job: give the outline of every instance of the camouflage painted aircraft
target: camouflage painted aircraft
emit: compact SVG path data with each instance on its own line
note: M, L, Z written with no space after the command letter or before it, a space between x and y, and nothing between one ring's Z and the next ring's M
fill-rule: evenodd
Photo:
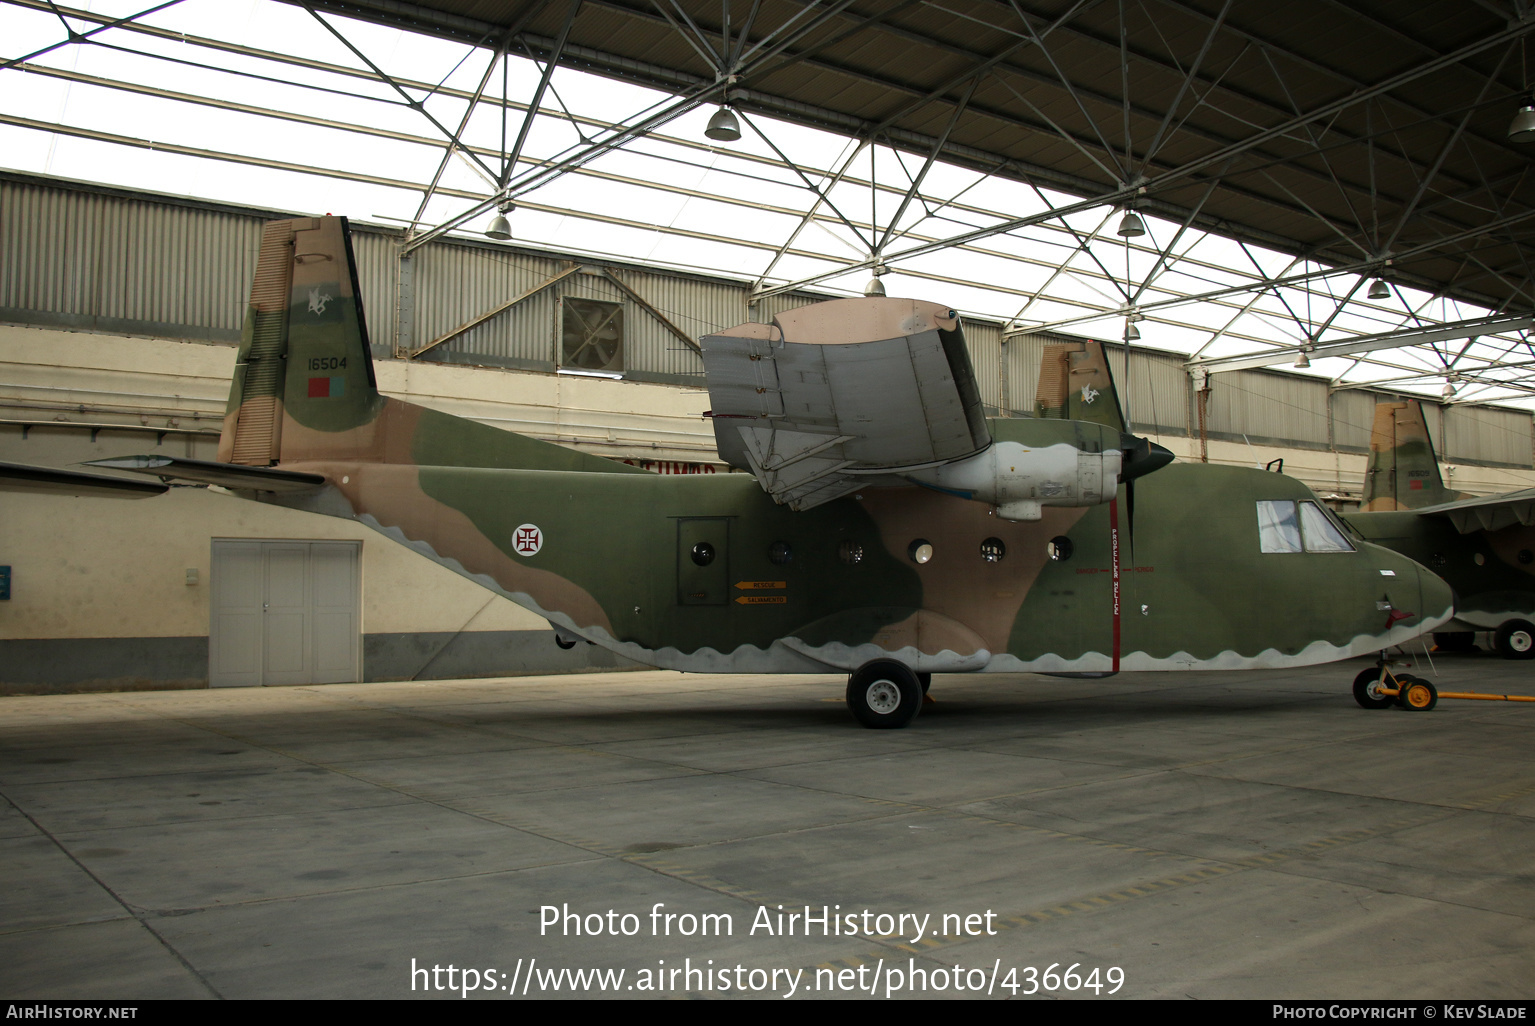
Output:
M1456 595L1456 617L1436 639L1443 648L1469 648L1477 631L1492 631L1495 650L1510 660L1535 658L1535 506L1535 489L1478 498L1445 488L1422 408L1417 400L1376 404L1363 508L1343 518L1368 540L1389 547L1431 568L1452 586Z
M833 300L705 337L702 347L720 455L748 473L664 477L385 397L377 392L345 220L315 217L268 225L216 462L144 457L100 462L170 480L222 485L250 498L359 521L549 620L562 646L587 641L649 665L695 672L848 672L847 704L867 727L905 727L918 712L932 672L1029 672L1103 676L1117 671L1292 667L1378 652L1444 623L1452 614L1450 591L1440 579L1397 552L1353 541L1306 486L1277 473L1168 463L1172 454L1124 432L1101 349L1071 345L1053 350L1037 418L985 419L956 313L933 304L897 299Z

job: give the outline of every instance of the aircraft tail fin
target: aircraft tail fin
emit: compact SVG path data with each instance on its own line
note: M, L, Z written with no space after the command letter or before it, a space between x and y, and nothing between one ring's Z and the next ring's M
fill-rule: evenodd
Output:
M338 446L355 450L356 437L342 443L341 436L323 445L312 434L343 436L359 431L376 419L384 404L376 386L346 219L326 217L269 222L264 229L256 274L245 322L219 450L219 461L260 467L295 459L323 457Z
M1458 496L1444 486L1423 410L1418 400L1383 402L1376 405L1361 511L1407 510L1421 508L1453 500Z
M613 461L383 396L377 386L347 219L328 216L270 222L265 227L218 451L218 461L255 467L330 460L447 466L645 473Z
M1100 424L1124 431L1124 424L1116 388L1102 343L1093 341L1065 343L1048 343L1044 346L1036 395L1035 416L1040 418L1082 420Z

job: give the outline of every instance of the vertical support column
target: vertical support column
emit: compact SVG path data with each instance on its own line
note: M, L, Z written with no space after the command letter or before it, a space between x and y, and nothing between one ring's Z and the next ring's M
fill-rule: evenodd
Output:
M1200 462L1208 464L1208 431L1207 426L1208 404L1210 392L1210 380L1208 370L1201 367L1189 368L1189 375L1193 391L1193 397L1197 408L1198 448Z
M403 251L398 254L396 281L396 290L394 356L398 359L406 359L414 347L414 252Z
M1008 365L1009 361L1008 338L1003 334L999 341L999 417L1009 417L1013 416L1010 397Z

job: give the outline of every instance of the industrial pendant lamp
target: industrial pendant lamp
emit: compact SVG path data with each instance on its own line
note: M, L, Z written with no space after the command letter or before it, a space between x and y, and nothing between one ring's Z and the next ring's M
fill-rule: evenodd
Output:
M1117 234L1127 239L1144 235L1145 229L1142 221L1133 210L1127 210L1123 216L1117 229Z
M1305 369L1310 367L1309 355L1303 347L1298 352L1297 358L1293 366L1298 369Z
M1127 323L1124 337L1126 341L1135 341L1140 339L1141 335L1134 323Z
M511 239L512 235L507 215L515 208L513 204L507 203L500 206L498 214L492 221L485 231L486 236L497 241L507 241Z
M709 121L705 131L706 138L720 142L735 142L740 140L741 134L738 120L729 106L725 105L718 108Z
M876 264L873 270L873 276L864 288L863 293L865 297L876 298L886 297L886 290L881 280L882 276L888 271L888 267L881 262Z
M1517 143L1535 142L1535 105L1527 104L1517 111L1510 124L1507 135L1509 141Z
M1389 287L1383 279L1377 278L1373 282L1368 291L1367 297L1372 300L1389 299L1391 294Z

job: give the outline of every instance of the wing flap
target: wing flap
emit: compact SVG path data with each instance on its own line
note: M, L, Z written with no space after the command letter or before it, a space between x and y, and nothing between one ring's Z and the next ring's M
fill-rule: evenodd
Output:
M928 467L972 456L991 442L957 314L938 305L907 300L870 298L826 302L780 314L772 325L746 324L702 339L718 452L730 464L750 470L775 501L808 510L867 483L867 475L915 467Z

